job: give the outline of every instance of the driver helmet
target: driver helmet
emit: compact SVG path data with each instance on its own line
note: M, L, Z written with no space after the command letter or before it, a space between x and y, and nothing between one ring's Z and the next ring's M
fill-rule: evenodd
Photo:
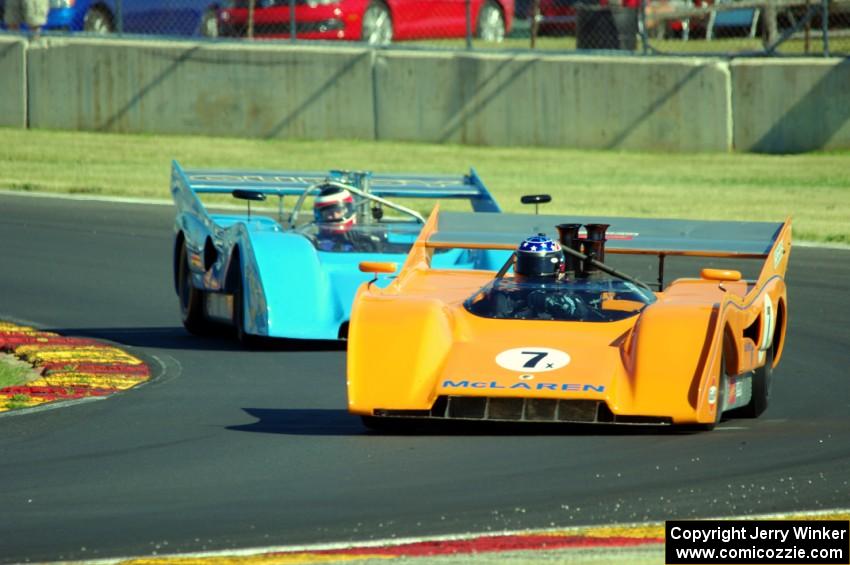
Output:
M356 214L352 194L347 190L337 186L328 185L322 188L320 194L314 199L314 219L320 230L327 233L341 233L349 231L356 223Z
M543 233L526 238L518 247L516 251L516 261L514 267L515 277L522 279L550 279L554 281L563 271L564 265L564 256L560 244Z

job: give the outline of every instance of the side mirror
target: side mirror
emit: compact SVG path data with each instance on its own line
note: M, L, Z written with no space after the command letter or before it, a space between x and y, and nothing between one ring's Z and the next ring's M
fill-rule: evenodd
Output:
M359 263L359 270L362 272L373 273L374 277L369 283L370 286L377 281L379 273L388 274L392 274L396 272L397 268L397 263L393 262L386 262L364 261Z
M232 190L232 197L239 199L246 200L248 208L247 212L249 220L251 216L251 201L259 201L261 202L266 200L266 194L258 191L239 189Z
M250 201L266 201L266 194L262 192L249 190L237 189L232 191L232 196L235 198Z
M702 268L700 275L703 280L728 281L737 281L741 280L742 276L741 272L736 270L715 269L711 268Z
M372 273L376 275L380 273L389 274L395 273L397 269L397 263L393 262L386 262L364 261L359 263L359 270L362 272Z
M551 202L551 196L548 194L538 194L534 195L525 195L521 196L521 204L535 204L535 214L538 214L538 210L539 204L543 204Z

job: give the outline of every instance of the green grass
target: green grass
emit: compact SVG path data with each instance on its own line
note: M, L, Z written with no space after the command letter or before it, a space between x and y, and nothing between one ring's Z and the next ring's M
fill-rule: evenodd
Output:
M676 154L572 150L551 148L514 148L355 141L302 141L133 135L0 129L0 189L87 194L168 198L170 159L176 159L186 166L230 169L325 170L332 168L367 169L378 172L461 173L474 166L506 211L529 210L518 203L521 193L552 193L554 202L542 208L547 213L710 219L779 221L793 215L795 240L850 243L850 151L781 156L746 154Z
M32 379L34 374L32 367L26 364L14 361L14 357L0 353L0 388L19 385L24 383Z
M708 40L697 38L686 41L679 39L660 39L649 36L648 47L659 54L700 54L722 56L732 56L738 54L764 51L764 45L761 38L733 37ZM803 39L790 39L778 46L777 52L784 55L807 55L819 57L823 55L823 41L813 33L807 45ZM499 43L473 40L472 49L484 51L525 51L532 55L530 37L510 37ZM575 53L577 49L575 34L562 36L542 36L537 38L534 50L543 51L562 51L566 53ZM443 40L425 40L412 42L408 44L446 49L461 50L466 48L465 39L447 39ZM829 45L832 56L850 53L850 36L830 37ZM643 53L643 45L638 38L636 52Z

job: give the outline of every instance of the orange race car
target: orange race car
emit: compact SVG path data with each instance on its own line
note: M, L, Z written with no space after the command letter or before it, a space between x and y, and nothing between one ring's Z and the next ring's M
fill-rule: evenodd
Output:
M791 223L721 222L624 218L566 218L561 216L501 214L497 223L484 215L434 211L397 277L389 286L363 285L355 298L348 344L348 411L362 416L367 427L380 430L427 420L469 420L630 424L690 424L711 430L724 416L757 417L767 408L772 372L781 358L787 323L786 273L791 245ZM698 278L677 279L665 287L663 277L664 258L671 256L759 259L760 272L755 280L744 280L740 271L703 267ZM459 247L474 255L501 253L505 262L499 271L434 269L430 265L433 254ZM659 277L656 290L604 263L605 254L658 255ZM395 272L393 263L361 263L360 269L374 274Z

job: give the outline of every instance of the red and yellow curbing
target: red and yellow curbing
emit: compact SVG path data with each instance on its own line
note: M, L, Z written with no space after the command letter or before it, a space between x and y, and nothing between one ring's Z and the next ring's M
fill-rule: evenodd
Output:
M368 560L431 558L444 556L475 555L479 556L492 555L496 559L478 559L479 563L487 564L499 562L498 556L508 553L519 552L559 551L578 550L620 550L650 546L660 547L664 540L664 525L656 523L648 525L631 525L600 527L589 527L488 535L477 535L380 543L358 546L293 550L277 549L260 550L253 554L222 553L202 555L167 556L129 559L118 561L122 565L204 565L225 563L235 565L296 565Z
M346 545L292 548L278 547L178 555L115 559L112 563L124 565L297 565L356 562L370 563L374 560L386 560L401 558L407 562L426 563L443 556L468 556L468 562L489 565L505 563L559 563L579 565L585 563L615 563L624 562L646 564L662 562L665 537L665 526L663 522L577 527L485 535L465 535L402 540L388 540ZM843 510L822 511L745 516L728 519L799 520L850 520L850 512ZM535 561L535 555L548 554L539 561Z
M21 385L0 388L0 411L23 407L29 407L53 401L104 396L135 386L149 379L151 375L146 364L139 359L118 348L92 339L61 336L52 332L45 332L29 327L0 321L0 352L10 353L32 365L39 375L37 379Z

